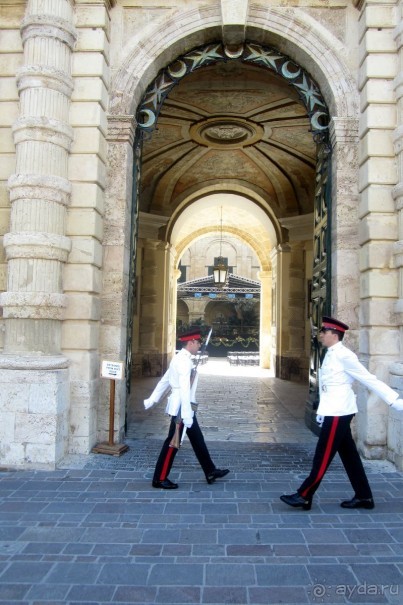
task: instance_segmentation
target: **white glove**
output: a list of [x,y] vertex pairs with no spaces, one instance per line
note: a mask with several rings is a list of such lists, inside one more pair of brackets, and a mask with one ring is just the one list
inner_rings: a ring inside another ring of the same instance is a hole
[[398,398],[395,402],[394,401],[391,405],[392,408],[399,411],[403,411],[403,399]]
[[324,420],[324,416],[322,415],[316,415],[316,421],[320,427],[321,426],[322,426]]
[[144,407],[146,410],[152,407],[155,403],[155,402],[150,399],[152,398],[149,398],[144,400]]
[[190,429],[193,423],[193,418],[184,418],[182,419],[184,426],[188,429]]

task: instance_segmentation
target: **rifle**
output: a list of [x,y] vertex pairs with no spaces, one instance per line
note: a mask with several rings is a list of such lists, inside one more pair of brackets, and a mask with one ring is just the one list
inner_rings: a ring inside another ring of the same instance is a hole
[[[175,419],[176,426],[175,427],[175,432],[168,447],[172,447],[178,449],[182,443],[184,439],[186,432],[186,427],[183,428],[182,439],[180,434],[183,423],[181,415],[181,411],[180,410]],[[197,374],[197,368],[202,357],[208,345],[212,332],[212,327],[210,330],[205,341],[198,352],[195,364],[191,371],[190,380],[190,387],[192,386]]]

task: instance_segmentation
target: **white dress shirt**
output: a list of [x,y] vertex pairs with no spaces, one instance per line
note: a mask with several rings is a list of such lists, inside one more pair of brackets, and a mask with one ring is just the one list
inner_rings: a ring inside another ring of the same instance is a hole
[[186,349],[182,348],[173,358],[167,371],[158,383],[149,398],[144,401],[146,409],[157,403],[171,390],[166,407],[166,413],[172,416],[176,416],[180,409],[182,418],[193,418],[194,414],[191,407],[191,402],[196,403],[196,392],[198,377],[197,373],[191,386],[190,383],[190,377],[193,366],[192,356]]
[[320,401],[317,414],[323,416],[342,416],[357,413],[356,397],[352,387],[354,380],[358,381],[374,392],[388,404],[395,402],[400,397],[396,392],[370,372],[360,363],[356,354],[339,342],[328,349],[319,373],[319,381]]

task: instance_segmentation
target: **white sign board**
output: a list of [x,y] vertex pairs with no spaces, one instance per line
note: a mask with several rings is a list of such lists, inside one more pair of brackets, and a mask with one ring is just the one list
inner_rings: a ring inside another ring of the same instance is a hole
[[101,367],[101,377],[110,379],[119,380],[123,379],[123,362],[116,362],[105,360],[103,360]]

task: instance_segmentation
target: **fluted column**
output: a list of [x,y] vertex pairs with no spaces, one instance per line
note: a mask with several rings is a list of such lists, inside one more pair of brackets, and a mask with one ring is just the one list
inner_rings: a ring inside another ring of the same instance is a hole
[[24,51],[24,62],[16,77],[20,101],[20,114],[13,127],[16,156],[16,170],[9,180],[11,210],[9,232],[3,237],[8,264],[7,290],[0,299],[6,321],[5,345],[0,360],[0,427],[7,427],[0,435],[0,465],[20,467],[53,468],[65,454],[68,448],[70,401],[69,362],[61,353],[61,322],[66,304],[62,282],[62,271],[70,249],[70,241],[64,234],[71,188],[68,178],[68,158],[73,135],[69,122],[69,108],[73,85],[70,73],[71,56],[76,37],[71,0],[30,0],[21,27],[21,35]]
[[70,241],[65,235],[66,208],[69,203],[71,187],[67,177],[69,151],[73,136],[71,128],[68,123],[70,99],[73,87],[70,71],[71,55],[76,38],[70,0],[30,0],[21,28],[24,51],[24,64],[16,77],[20,100],[20,114],[13,128],[16,151],[16,173],[9,178],[11,210],[10,232],[5,235],[4,242],[8,263],[8,276],[7,291],[1,295],[0,303],[3,307],[6,326],[4,353],[9,355],[30,356],[60,356],[61,322],[65,301],[62,291],[62,268],[70,249]]

